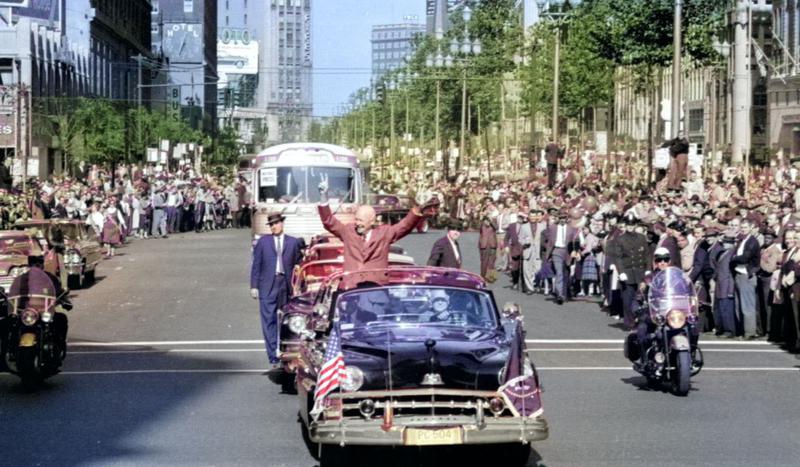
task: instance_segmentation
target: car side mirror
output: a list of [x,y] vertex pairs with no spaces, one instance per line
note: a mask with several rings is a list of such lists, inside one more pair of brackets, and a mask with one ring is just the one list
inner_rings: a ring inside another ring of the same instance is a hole
[[502,316],[507,319],[516,320],[522,320],[522,315],[520,306],[516,303],[510,302],[504,304],[502,311]]

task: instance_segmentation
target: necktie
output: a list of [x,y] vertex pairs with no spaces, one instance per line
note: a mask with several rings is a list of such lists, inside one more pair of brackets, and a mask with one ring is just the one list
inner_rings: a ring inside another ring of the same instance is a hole
[[282,260],[282,236],[278,236],[276,239],[277,264],[276,269],[277,274],[284,274]]

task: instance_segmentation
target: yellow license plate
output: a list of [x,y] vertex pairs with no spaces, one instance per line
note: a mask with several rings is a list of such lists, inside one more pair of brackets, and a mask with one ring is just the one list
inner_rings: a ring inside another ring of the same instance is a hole
[[463,431],[459,426],[452,428],[429,429],[417,428],[406,428],[404,431],[404,445],[411,446],[453,445],[458,444],[463,444]]

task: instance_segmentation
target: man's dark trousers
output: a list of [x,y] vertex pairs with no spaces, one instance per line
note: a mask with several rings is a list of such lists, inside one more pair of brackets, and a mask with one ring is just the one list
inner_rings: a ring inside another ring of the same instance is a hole
[[557,164],[547,163],[548,188],[551,188],[555,186],[557,177]]
[[278,334],[277,311],[288,302],[288,288],[285,275],[281,274],[277,274],[269,294],[265,297],[259,296],[259,300],[262,328],[268,356],[271,363],[277,363],[279,360],[277,356]]

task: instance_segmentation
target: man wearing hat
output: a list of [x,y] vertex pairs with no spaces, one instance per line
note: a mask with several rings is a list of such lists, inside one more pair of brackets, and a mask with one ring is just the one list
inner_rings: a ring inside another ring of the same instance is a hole
[[620,291],[625,325],[631,329],[634,325],[634,309],[636,292],[639,284],[644,280],[645,272],[650,269],[650,248],[644,235],[635,232],[636,220],[633,216],[622,217],[625,232],[611,245],[613,249],[609,253],[614,260],[614,267],[618,274]]
[[462,264],[462,255],[458,242],[461,232],[461,222],[451,218],[447,223],[446,231],[446,235],[435,242],[432,248],[429,258],[427,262],[428,266],[444,267],[460,269]]
[[563,304],[566,299],[569,285],[569,263],[572,251],[577,251],[575,243],[578,237],[578,232],[576,228],[568,224],[568,214],[566,210],[561,210],[558,215],[556,224],[549,226],[546,234],[547,242],[547,246],[545,258],[549,261],[552,261],[553,267],[555,273],[554,294],[559,305]]
[[250,284],[252,298],[259,300],[262,330],[270,363],[276,368],[279,361],[276,350],[278,334],[277,310],[286,304],[291,292],[290,287],[295,266],[302,260],[302,244],[300,240],[294,237],[284,234],[283,230],[285,217],[280,213],[273,213],[268,216],[267,223],[270,227],[271,233],[260,238],[256,244],[253,253]]

